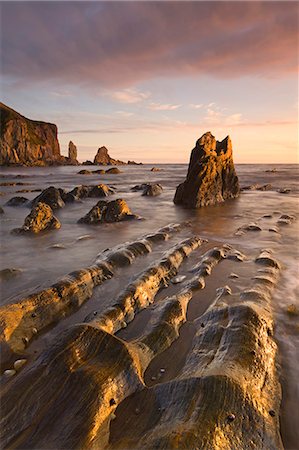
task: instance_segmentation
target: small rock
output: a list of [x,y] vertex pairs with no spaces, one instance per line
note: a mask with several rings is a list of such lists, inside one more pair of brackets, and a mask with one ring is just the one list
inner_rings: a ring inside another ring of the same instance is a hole
[[270,410],[269,413],[269,414],[271,417],[275,417],[276,415],[275,411],[274,410]]
[[111,420],[115,420],[116,418],[116,416],[113,412],[110,416]]
[[165,369],[163,368],[161,368],[160,371],[161,373],[165,373]]
[[293,304],[292,304],[288,306],[286,310],[287,314],[294,317],[295,316],[299,316],[299,310],[297,306]]
[[151,379],[153,381],[157,380],[156,379],[156,376],[152,376]]
[[37,328],[32,328],[32,334],[35,335],[38,333],[38,332]]
[[107,172],[104,173],[109,174],[118,174],[122,172],[116,167],[112,167],[114,168],[111,168],[105,171]]
[[17,197],[13,197],[4,205],[9,206],[15,206],[13,207],[29,205],[29,200],[27,198],[19,196],[15,196]]
[[138,408],[135,409],[135,414],[139,415],[138,414],[140,413],[140,409]]
[[4,214],[4,211],[2,207],[0,205],[0,214]]
[[216,292],[217,296],[222,297],[220,296],[227,295],[231,295],[232,293],[231,289],[230,287],[226,285],[226,286],[216,289]]
[[56,243],[58,244],[54,244],[48,247],[50,249],[59,249],[57,250],[61,249],[65,249],[66,247],[62,244]]
[[186,279],[186,276],[184,275],[179,275],[171,279],[171,283],[176,284],[180,283]]
[[114,398],[112,398],[112,400],[111,398],[109,402],[110,406],[112,406],[116,405],[116,402]]
[[11,377],[15,375],[16,374],[16,370],[10,369],[6,370],[5,370],[3,374],[4,375],[7,377]]
[[150,171],[153,172],[159,172],[164,170],[161,168],[153,167],[153,169],[152,167]]
[[34,318],[38,315],[36,313],[32,313],[31,316],[32,317]]
[[25,359],[18,359],[20,360],[16,360],[14,363],[14,369],[17,371],[27,363],[27,360]]
[[289,194],[291,191],[291,189],[283,188],[280,189],[276,192],[283,194]]
[[27,343],[28,345],[29,339],[27,337],[23,337],[22,340],[26,347]]
[[234,414],[230,414],[227,416],[227,420],[230,422],[234,421],[236,417],[235,416]]
[[237,274],[233,273],[232,272],[229,276],[229,278],[234,279],[240,278],[239,277]]
[[79,171],[78,174],[89,175],[93,174],[92,173],[92,171],[85,169],[83,169]]
[[0,271],[0,279],[9,279],[13,277],[22,273],[22,271],[21,269],[13,268],[7,268]]

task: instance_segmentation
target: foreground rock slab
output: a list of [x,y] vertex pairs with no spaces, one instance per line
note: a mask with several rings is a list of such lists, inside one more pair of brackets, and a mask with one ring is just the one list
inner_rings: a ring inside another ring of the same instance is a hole
[[240,191],[238,179],[235,171],[232,154],[232,145],[229,136],[219,143],[210,132],[206,132],[196,143],[196,145],[191,154],[187,176],[185,181],[178,186],[175,194],[174,201],[175,204],[182,205],[188,208],[197,208],[220,203],[228,199],[237,197]]

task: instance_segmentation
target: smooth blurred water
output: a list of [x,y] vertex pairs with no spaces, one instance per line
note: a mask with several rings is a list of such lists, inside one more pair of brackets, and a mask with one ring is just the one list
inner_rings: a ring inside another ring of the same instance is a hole
[[[299,330],[298,317],[292,317],[285,312],[290,303],[298,306],[298,260],[298,220],[281,228],[280,234],[268,232],[270,226],[275,225],[280,213],[298,216],[298,165],[276,165],[277,172],[266,172],[272,166],[262,165],[236,165],[241,186],[271,183],[272,191],[243,191],[239,198],[216,206],[192,211],[173,205],[173,198],[176,186],[184,180],[188,165],[158,165],[160,172],[150,172],[150,165],[120,167],[122,173],[115,175],[77,175],[81,167],[17,168],[1,168],[2,182],[20,182],[29,184],[22,186],[1,186],[0,202],[5,212],[1,217],[1,269],[12,267],[22,269],[22,274],[1,283],[2,303],[13,302],[15,298],[23,296],[42,286],[48,286],[65,274],[91,264],[101,250],[139,237],[171,222],[191,221],[190,233],[196,233],[211,240],[229,242],[251,253],[257,252],[263,248],[271,248],[283,266],[282,276],[274,298],[274,306],[276,317],[276,338],[281,348],[282,381],[284,393],[283,403],[282,428],[286,448],[291,449],[299,448],[299,425],[297,408],[299,403]],[[80,184],[96,184],[100,183],[116,187],[116,193],[109,199],[124,198],[133,212],[142,216],[144,220],[94,226],[78,224],[77,220],[89,211],[98,199],[87,199],[82,202],[67,205],[62,209],[55,212],[62,225],[60,229],[34,236],[15,236],[10,233],[13,228],[20,227],[29,211],[27,207],[6,207],[5,202],[17,194],[32,199],[39,193],[15,193],[21,189],[43,189],[50,186],[60,187],[68,190]],[[164,193],[157,197],[142,197],[140,192],[132,192],[130,187],[147,182],[162,183]],[[264,231],[250,232],[242,236],[236,236],[235,232],[240,226],[257,220]],[[276,191],[282,188],[291,189],[290,194],[281,194]],[[65,247],[61,249],[49,248],[54,244],[60,244]],[[136,261],[134,271],[138,272],[140,263]],[[89,239],[77,240],[84,235],[89,235]],[[99,167],[83,167],[93,171]],[[273,218],[262,218],[270,213]],[[16,178],[18,174],[25,178]]]

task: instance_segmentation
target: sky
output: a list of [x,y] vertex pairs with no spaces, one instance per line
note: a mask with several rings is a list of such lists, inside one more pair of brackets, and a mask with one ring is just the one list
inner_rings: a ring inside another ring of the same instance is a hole
[[72,140],[77,145],[79,161],[93,158],[98,148],[105,145],[111,156],[118,159],[149,163],[186,163],[197,139],[206,131],[211,131],[219,141],[229,134],[233,144],[234,159],[236,163],[298,163],[298,3],[285,1],[197,1],[193,2],[151,1],[109,1],[19,2],[1,2],[1,98],[3,102],[28,118],[55,123],[58,127],[61,153],[67,155],[68,142]]

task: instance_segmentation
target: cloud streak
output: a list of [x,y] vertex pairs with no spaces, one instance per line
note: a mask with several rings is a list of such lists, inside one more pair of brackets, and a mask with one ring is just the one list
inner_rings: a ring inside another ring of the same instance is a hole
[[[139,82],[157,77],[177,77],[209,75],[222,78],[233,78],[244,76],[280,77],[296,71],[298,62],[297,48],[298,38],[298,5],[294,2],[225,2],[152,2],[2,2],[2,73],[7,77],[31,83],[50,80],[57,82],[113,88],[125,88]],[[116,91],[115,100],[125,103],[139,102],[138,92]]]

